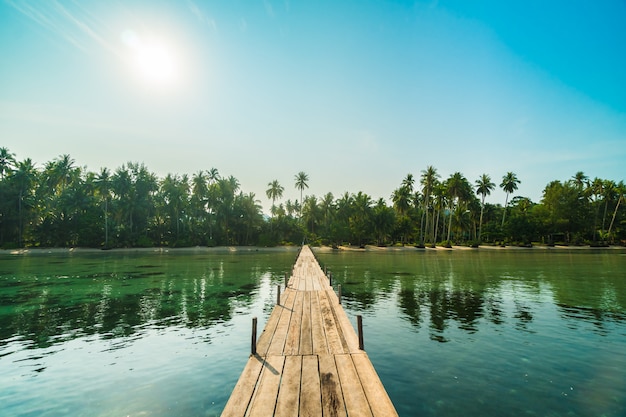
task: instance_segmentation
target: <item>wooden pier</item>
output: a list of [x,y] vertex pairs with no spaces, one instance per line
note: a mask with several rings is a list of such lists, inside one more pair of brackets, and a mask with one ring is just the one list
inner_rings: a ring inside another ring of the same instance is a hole
[[337,296],[308,246],[303,246],[294,266],[292,274],[257,343],[253,332],[252,353],[222,413],[222,417],[267,416],[309,416],[313,417],[330,416],[397,416],[397,413],[365,351],[359,348],[359,339],[340,304]]

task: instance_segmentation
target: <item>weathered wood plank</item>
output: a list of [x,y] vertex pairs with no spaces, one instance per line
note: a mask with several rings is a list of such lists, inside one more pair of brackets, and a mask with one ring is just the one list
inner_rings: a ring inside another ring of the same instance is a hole
[[301,321],[300,342],[299,353],[302,355],[309,355],[313,353],[312,331],[311,314],[311,292],[302,292],[303,296],[302,316]]
[[276,306],[275,309],[281,309],[281,315],[267,352],[268,355],[279,355],[283,354],[286,339],[292,314],[292,309],[296,291],[289,289],[285,291],[283,299],[282,305]]
[[312,337],[313,353],[318,354],[325,354],[329,353],[329,349],[324,328],[322,315],[318,298],[319,292],[309,292],[311,299],[311,329]]
[[263,359],[258,356],[251,356],[246,365],[222,413],[222,417],[243,417],[246,413],[263,367]]
[[271,342],[282,312],[282,309],[278,309],[274,308],[257,342],[257,353],[261,356],[265,356],[269,347]]
[[334,355],[346,408],[348,410],[350,417],[372,417],[372,413],[357,373],[353,364],[351,356],[347,354]]
[[302,369],[302,356],[286,356],[276,405],[275,417],[294,417],[294,410],[299,410],[299,402],[301,381]]
[[366,353],[351,354],[351,356],[364,391],[370,405],[374,417],[398,416],[398,415],[373,366]]
[[321,390],[321,396],[323,415],[324,417],[329,416],[334,417],[347,416],[342,393],[341,386],[335,362],[333,355],[319,355],[319,371]]
[[302,356],[302,375],[300,400],[299,417],[318,417],[322,416],[322,410],[320,378],[318,362],[318,357],[315,355]]
[[295,300],[293,305],[291,319],[287,333],[284,351],[284,355],[297,355],[299,351],[301,334],[303,305],[304,293],[299,291],[295,294]]
[[285,360],[285,356],[269,356],[265,359],[258,386],[253,397],[247,417],[266,417],[274,415],[281,377]]
[[359,346],[358,337],[347,316],[341,307],[338,303],[338,298],[333,289],[332,288],[325,291],[326,296],[329,302],[337,327],[344,353],[356,353],[360,351]]
[[343,345],[339,334],[337,324],[335,320],[333,312],[331,309],[326,292],[318,292],[318,295],[323,323],[325,333],[329,351],[331,353],[344,353]]

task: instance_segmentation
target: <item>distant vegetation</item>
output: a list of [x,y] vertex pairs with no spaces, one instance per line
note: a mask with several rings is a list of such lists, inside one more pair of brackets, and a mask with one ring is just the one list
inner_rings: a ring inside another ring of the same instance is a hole
[[[335,197],[330,192],[320,198],[313,195],[303,196],[310,178],[305,172],[296,173],[293,185],[300,193],[300,200],[281,202],[284,188],[276,179],[268,183],[267,198],[272,201],[271,218],[263,217],[259,199],[252,193],[242,193],[237,178],[221,176],[216,169],[201,171],[191,176],[174,174],[159,178],[143,164],[130,162],[112,171],[106,168],[94,173],[76,165],[69,155],[62,155],[38,169],[30,158],[19,162],[7,148],[0,148],[0,248],[38,247],[113,247],[252,245],[300,244],[304,239],[313,244],[391,245],[510,244],[528,245],[537,242],[549,244],[591,244],[624,243],[626,239],[626,211],[624,202],[625,182],[595,178],[591,180],[580,171],[567,181],[551,181],[544,189],[541,201],[536,203],[525,197],[514,195],[520,181],[513,172],[506,173],[497,186],[486,173],[472,183],[458,172],[443,180],[432,165],[421,171],[418,181],[411,173],[404,178],[397,189],[390,191],[391,207],[382,198],[377,201],[360,191]],[[485,203],[485,199],[498,186],[507,194],[503,205]]]

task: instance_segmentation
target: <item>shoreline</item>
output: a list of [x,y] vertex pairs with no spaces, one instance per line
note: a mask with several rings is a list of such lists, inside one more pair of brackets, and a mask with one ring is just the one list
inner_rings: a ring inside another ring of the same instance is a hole
[[[220,246],[214,247],[197,246],[193,247],[174,248],[162,247],[138,248],[115,248],[106,250],[95,248],[34,248],[12,249],[0,249],[0,255],[54,254],[89,253],[173,253],[238,253],[261,252],[269,253],[274,252],[295,252],[299,251],[299,246],[280,246],[272,247],[250,246]],[[410,245],[402,246],[392,246],[380,247],[368,244],[363,247],[342,245],[335,249],[329,246],[313,246],[312,250],[326,253],[343,251],[356,252],[408,252],[471,251],[565,251],[569,250],[578,251],[592,250],[603,251],[626,250],[626,247],[614,245],[603,247],[579,246],[561,246],[535,245],[530,247],[510,246],[498,246],[484,245],[475,248],[471,247],[454,245],[450,248],[439,246],[433,248],[429,247],[422,248]]]
[[410,252],[445,251],[477,251],[481,250],[494,251],[524,251],[543,250],[547,251],[586,250],[603,250],[607,251],[620,250],[626,250],[626,247],[622,246],[612,245],[605,247],[577,246],[561,246],[535,245],[530,247],[512,246],[500,246],[482,245],[476,248],[467,246],[453,245],[450,249],[439,245],[433,248],[429,247],[422,248],[409,245],[403,246],[396,246],[380,247],[366,244],[363,248],[355,246],[339,246],[336,250],[328,246],[317,247],[316,249],[324,252],[335,251],[372,252],[377,252],[396,251],[401,252],[406,251]]

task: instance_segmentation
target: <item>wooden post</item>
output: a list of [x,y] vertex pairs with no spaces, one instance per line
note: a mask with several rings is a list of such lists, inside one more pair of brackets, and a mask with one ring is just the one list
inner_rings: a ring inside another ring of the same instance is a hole
[[360,350],[364,350],[363,330],[362,323],[362,317],[361,315],[357,315],[357,322],[358,338],[359,348]]
[[329,284],[332,288],[332,272],[329,272],[328,277],[329,275]]
[[285,273],[285,290],[288,286],[288,273]]
[[280,305],[281,290],[281,286],[279,284],[277,287],[277,299],[276,304],[279,305]]
[[340,283],[338,286],[338,301],[341,306],[342,294],[342,288]]
[[251,353],[252,355],[256,355],[256,349],[257,329],[257,317],[253,317],[252,320],[252,330],[251,349]]

